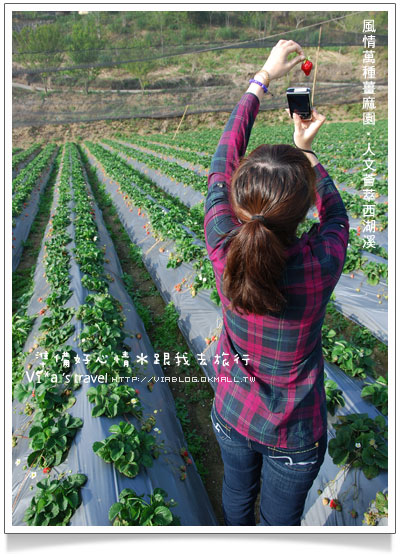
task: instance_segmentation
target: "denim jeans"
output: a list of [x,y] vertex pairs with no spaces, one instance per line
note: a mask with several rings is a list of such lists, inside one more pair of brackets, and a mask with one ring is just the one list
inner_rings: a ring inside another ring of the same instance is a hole
[[222,493],[222,503],[225,522],[227,526],[246,525],[255,526],[254,506],[261,486],[260,501],[260,525],[273,526],[300,526],[306,498],[324,459],[327,443],[327,436],[326,432],[319,441],[301,449],[287,449],[262,445],[240,434],[217,414],[214,401],[211,412],[211,418],[215,435],[219,444],[224,465],[224,473]]

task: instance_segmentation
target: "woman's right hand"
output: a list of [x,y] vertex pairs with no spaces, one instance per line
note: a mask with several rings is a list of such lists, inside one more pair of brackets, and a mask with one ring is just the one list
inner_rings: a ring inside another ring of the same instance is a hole
[[[297,114],[293,112],[294,128],[295,128],[293,138],[296,146],[301,149],[311,150],[312,142],[318,131],[325,121],[326,117],[318,113],[315,108],[312,111],[312,116],[311,120],[304,120]],[[289,109],[286,109],[289,114],[290,113]]]

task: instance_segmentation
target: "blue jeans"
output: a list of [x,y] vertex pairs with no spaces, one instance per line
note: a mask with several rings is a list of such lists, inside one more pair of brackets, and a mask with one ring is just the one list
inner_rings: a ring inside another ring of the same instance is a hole
[[323,462],[327,445],[327,433],[317,442],[302,449],[291,449],[275,448],[260,444],[240,434],[217,414],[214,401],[211,412],[211,418],[215,435],[219,444],[224,465],[224,473],[222,493],[222,506],[226,526],[255,526],[254,506],[259,492],[262,478],[260,498],[260,525],[273,526],[300,526],[306,498]]

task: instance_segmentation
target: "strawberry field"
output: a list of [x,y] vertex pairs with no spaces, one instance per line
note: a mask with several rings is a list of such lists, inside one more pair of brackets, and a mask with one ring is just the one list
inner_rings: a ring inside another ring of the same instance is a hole
[[[214,386],[213,362],[222,325],[222,315],[212,267],[206,252],[203,225],[208,169],[222,130],[203,129],[179,134],[117,135],[95,142],[34,145],[13,155],[13,268],[16,278],[41,204],[49,203],[50,215],[35,263],[34,275],[16,289],[13,319],[13,516],[15,525],[50,525],[101,526],[146,525],[175,526],[218,525],[200,461],[182,410],[172,396],[165,357],[156,342],[151,342],[139,290],[132,292],[103,219],[103,210],[113,210],[129,240],[126,257],[142,262],[170,312],[174,312],[187,345],[170,354],[180,368],[179,380],[185,381],[194,365],[201,369],[201,380]],[[362,123],[329,124],[321,130],[313,148],[341,192],[350,220],[351,231],[345,267],[329,304],[322,332],[329,420],[329,445],[321,471],[308,495],[302,524],[306,526],[380,524],[387,514],[388,400],[388,213],[387,121],[377,120],[371,143],[375,161],[375,193],[368,205],[374,206],[377,224],[374,246],[365,245],[363,232],[364,174],[363,155],[367,148]],[[292,126],[282,124],[269,128],[254,126],[248,150],[262,143],[292,143]],[[315,207],[299,227],[298,236],[305,234],[318,219]]]

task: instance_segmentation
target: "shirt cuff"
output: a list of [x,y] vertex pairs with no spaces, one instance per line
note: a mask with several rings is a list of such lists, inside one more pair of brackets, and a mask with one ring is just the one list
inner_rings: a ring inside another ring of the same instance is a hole
[[257,102],[255,103],[259,105],[260,104],[260,100],[258,96],[251,92],[245,92],[243,96],[244,97],[246,96],[250,96],[254,97],[253,102],[255,98]]
[[328,174],[324,167],[323,167],[321,163],[319,163],[313,167],[316,175],[317,181],[318,182],[322,180],[324,178],[328,176]]

